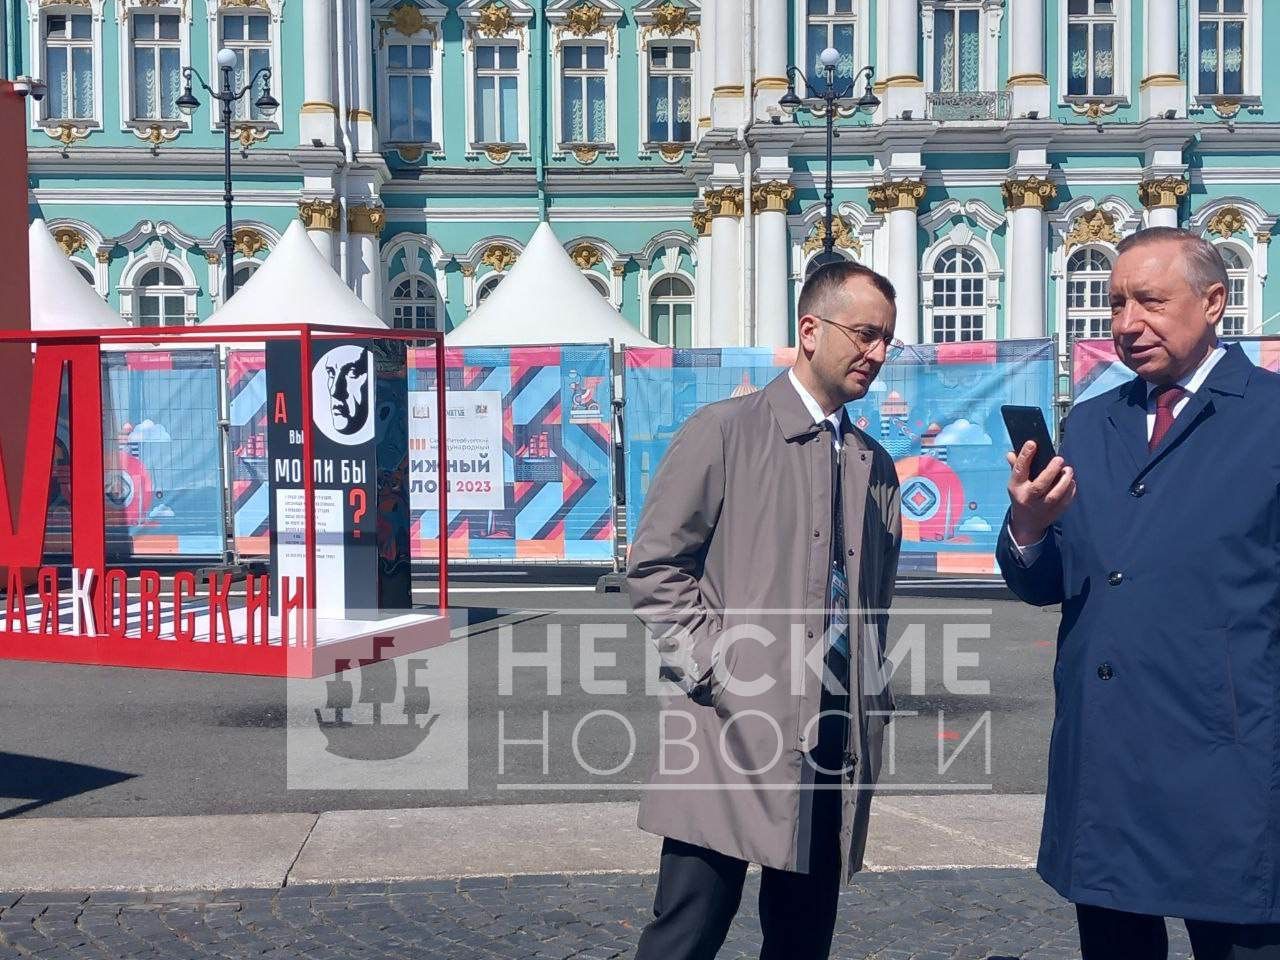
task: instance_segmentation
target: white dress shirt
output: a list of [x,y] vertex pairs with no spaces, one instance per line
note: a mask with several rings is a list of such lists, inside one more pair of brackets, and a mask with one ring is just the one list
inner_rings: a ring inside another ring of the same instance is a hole
[[833,442],[835,447],[838,451],[841,446],[841,409],[836,411],[829,415],[824,415],[821,407],[796,376],[793,369],[789,369],[788,374],[790,381],[797,392],[804,405],[813,418],[815,423],[820,423],[825,420],[833,426]]
[[[1178,380],[1176,384],[1184,389],[1187,394],[1174,405],[1172,412],[1175,419],[1185,407],[1191,395],[1197,392],[1204,383],[1212,369],[1225,354],[1226,350],[1219,342],[1196,368]],[[1010,540],[1018,554],[1023,565],[1033,564],[1040,554],[1044,540],[1044,536],[1032,544],[1020,547],[1013,538],[1010,530]],[[1153,435],[1156,416],[1156,410],[1151,398],[1152,393],[1159,387],[1147,383],[1147,434],[1148,440]]]

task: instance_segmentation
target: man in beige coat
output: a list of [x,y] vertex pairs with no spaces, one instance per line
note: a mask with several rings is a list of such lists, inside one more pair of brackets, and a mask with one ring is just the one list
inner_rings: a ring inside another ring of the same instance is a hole
[[843,405],[864,396],[885,360],[896,353],[894,289],[885,278],[851,261],[815,269],[800,293],[796,365],[756,393],[710,404],[692,415],[673,439],[650,488],[627,564],[629,594],[663,660],[663,675],[679,688],[663,702],[656,769],[640,803],[639,827],[664,837],[653,919],[641,937],[637,960],[714,958],[736,913],[748,862],[763,865],[760,895],[764,958],[828,957],[839,886],[861,868],[873,788],[879,771],[883,731],[894,707],[884,662],[885,631],[901,539],[899,485],[889,453],[851,424]]

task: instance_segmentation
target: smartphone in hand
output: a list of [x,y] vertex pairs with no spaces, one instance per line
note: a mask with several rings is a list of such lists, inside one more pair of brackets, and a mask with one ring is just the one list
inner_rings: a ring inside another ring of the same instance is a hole
[[1040,408],[1032,406],[1002,405],[1001,411],[1012,445],[1013,452],[1017,455],[1028,440],[1036,441],[1036,452],[1029,470],[1029,479],[1034,480],[1048,465],[1056,455],[1053,445],[1052,439]]

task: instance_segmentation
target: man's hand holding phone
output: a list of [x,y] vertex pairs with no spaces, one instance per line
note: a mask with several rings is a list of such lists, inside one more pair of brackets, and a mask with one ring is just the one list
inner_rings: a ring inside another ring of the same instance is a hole
[[1010,515],[1010,532],[1016,544],[1024,548],[1038,542],[1054,522],[1063,514],[1074,498],[1076,491],[1076,484],[1073,471],[1060,456],[1055,456],[1033,481],[1029,476],[1036,451],[1036,442],[1028,439],[1017,454],[1010,452],[1005,455],[1012,469],[1008,489],[1011,502]]

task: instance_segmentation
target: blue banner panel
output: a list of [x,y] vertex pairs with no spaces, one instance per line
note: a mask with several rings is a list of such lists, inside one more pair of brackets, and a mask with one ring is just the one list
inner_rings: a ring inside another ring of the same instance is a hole
[[[611,353],[608,345],[454,348],[445,350],[446,376],[449,559],[610,561],[613,547],[611,447],[613,443]],[[439,512],[437,507],[436,378],[432,349],[409,351],[411,556],[432,561],[438,556]]]
[[[903,498],[903,573],[995,574],[994,548],[1007,503],[1008,467],[1003,455],[1010,448],[999,410],[1002,404],[1037,405],[1051,424],[1056,351],[1052,340],[1014,340],[911,346],[899,360],[885,366],[866,397],[847,406],[851,420],[886,449],[896,462]],[[795,351],[764,348],[692,349],[627,349],[625,369],[625,449],[628,516],[639,518],[648,486],[673,434],[690,414],[704,404],[754,392],[790,367]]]

